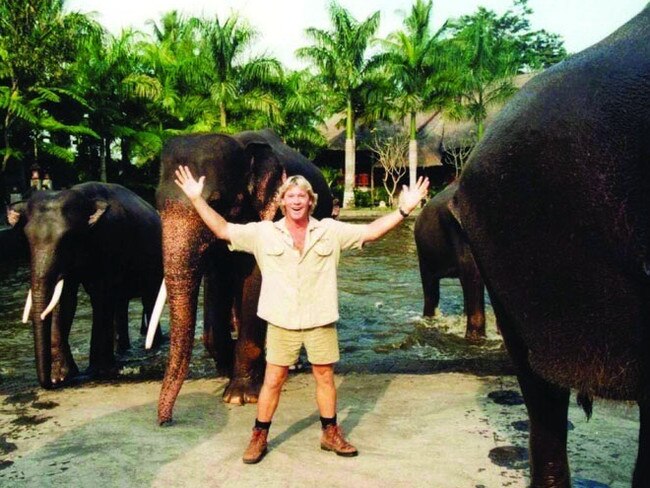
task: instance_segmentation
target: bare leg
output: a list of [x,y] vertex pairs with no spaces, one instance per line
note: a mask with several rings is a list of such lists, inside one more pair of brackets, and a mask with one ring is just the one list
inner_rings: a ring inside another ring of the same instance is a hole
[[327,364],[323,365],[312,365],[312,372],[316,382],[316,399],[321,418],[333,418],[336,414],[336,407],[337,397],[336,388],[334,380],[334,369],[333,364]]
[[264,381],[259,397],[257,407],[257,419],[261,422],[270,422],[278,406],[282,387],[288,375],[288,367],[267,363],[265,372]]

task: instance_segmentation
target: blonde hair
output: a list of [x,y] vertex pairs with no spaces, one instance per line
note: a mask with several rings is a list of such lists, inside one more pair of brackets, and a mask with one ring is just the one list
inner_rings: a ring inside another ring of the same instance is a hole
[[294,175],[287,178],[278,191],[278,198],[280,202],[279,205],[284,216],[285,210],[283,200],[285,193],[292,187],[297,187],[304,191],[308,194],[310,203],[309,213],[310,215],[314,212],[318,199],[318,195],[314,192],[311,184],[303,175]]

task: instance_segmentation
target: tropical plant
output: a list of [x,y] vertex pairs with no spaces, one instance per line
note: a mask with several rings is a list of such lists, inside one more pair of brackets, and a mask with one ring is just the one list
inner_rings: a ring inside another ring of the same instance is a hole
[[2,136],[0,151],[2,158],[0,174],[4,173],[11,158],[18,161],[28,157],[36,163],[42,153],[68,161],[72,159],[69,140],[56,134],[78,134],[97,135],[82,124],[65,122],[54,116],[55,110],[65,103],[85,105],[85,101],[69,83],[68,68],[74,61],[77,52],[85,40],[96,36],[101,27],[84,16],[76,13],[63,13],[63,0],[5,0],[0,3],[0,129]]
[[[107,33],[93,42],[88,42],[80,53],[74,67],[77,85],[84,95],[92,109],[84,114],[90,127],[101,136],[98,141],[82,140],[78,148],[88,161],[97,161],[99,168],[85,168],[91,177],[98,178],[102,181],[108,181],[110,166],[114,150],[120,153],[122,166],[131,164],[131,148],[136,145],[148,146],[151,152],[160,152],[161,141],[144,127],[147,116],[146,101],[160,99],[161,87],[157,79],[144,71],[141,57],[137,47],[142,34],[126,28],[117,37]],[[118,174],[118,168],[112,168],[113,174]]]
[[291,72],[285,77],[280,95],[279,114],[277,121],[272,126],[288,145],[298,150],[309,158],[313,159],[318,151],[326,145],[327,141],[317,127],[325,123],[323,118],[325,99],[322,88],[314,77],[306,70]]
[[512,81],[515,74],[547,67],[567,56],[560,36],[542,30],[531,32],[528,16],[533,12],[528,6],[528,0],[515,0],[512,8],[501,16],[490,10],[480,7],[474,14],[463,16],[456,21],[448,23],[448,33],[452,36],[451,45],[457,50],[459,58],[461,94],[454,109],[449,111],[453,118],[470,118],[476,123],[478,140],[482,138],[484,130],[484,123],[490,106],[502,103],[516,91]]
[[283,72],[281,65],[275,58],[260,55],[244,60],[244,55],[256,39],[258,34],[248,23],[234,13],[222,23],[217,16],[212,20],[203,22],[202,32],[201,55],[203,62],[200,74],[206,84],[207,92],[218,113],[219,129],[224,132],[233,131],[238,128],[228,121],[235,113],[240,118],[260,116],[263,120],[253,125],[265,125],[277,119],[279,111],[277,93],[281,87]]
[[366,54],[367,48],[379,25],[380,15],[378,11],[369,16],[365,21],[359,22],[345,9],[332,1],[329,5],[329,14],[332,30],[324,30],[311,27],[306,30],[306,34],[313,42],[312,46],[302,47],[296,51],[298,57],[313,61],[322,85],[328,88],[328,105],[332,113],[345,113],[343,120],[346,125],[345,171],[345,186],[343,202],[343,209],[354,205],[355,153],[355,141],[354,137],[355,115],[362,111],[373,85],[369,80],[371,72]]
[[513,38],[498,35],[496,14],[480,6],[476,14],[461,17],[460,21],[451,27],[455,32],[453,44],[457,50],[459,59],[462,67],[458,81],[461,89],[455,109],[451,113],[461,118],[471,118],[477,126],[477,140],[482,139],[488,107],[502,102],[511,96],[516,90],[512,81],[519,67]]
[[404,20],[404,29],[391,33],[386,40],[379,40],[386,52],[376,58],[377,63],[385,67],[395,91],[391,103],[393,112],[401,119],[408,115],[409,121],[409,181],[411,186],[415,184],[417,165],[417,141],[416,114],[433,109],[438,113],[451,104],[454,96],[459,88],[456,82],[458,78],[450,51],[443,42],[442,35],[448,27],[446,23],[435,33],[431,32],[432,1],[416,0],[411,9],[410,13]]

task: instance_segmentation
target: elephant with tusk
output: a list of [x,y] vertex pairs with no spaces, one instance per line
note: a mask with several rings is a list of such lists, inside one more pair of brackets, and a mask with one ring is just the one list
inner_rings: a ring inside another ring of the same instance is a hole
[[263,350],[267,324],[256,315],[261,283],[261,275],[254,258],[248,254],[229,251],[223,241],[218,241],[193,208],[189,201],[174,182],[174,173],[180,164],[186,165],[197,174],[205,175],[205,197],[208,203],[231,222],[240,223],[274,219],[280,215],[276,193],[286,176],[301,174],[309,180],[320,197],[313,216],[320,218],[332,216],[332,198],[329,188],[319,169],[303,156],[287,146],[270,130],[243,132],[235,135],[203,134],[177,137],[168,141],[162,153],[160,182],[157,192],[157,203],[163,223],[163,253],[165,280],[170,310],[170,353],[159,401],[158,422],[162,425],[171,421],[173,406],[188,372],[193,344],[200,283],[204,279],[204,309],[203,344],[216,362],[217,369],[231,377],[223,396],[225,402],[242,404],[257,401],[265,366]]
[[[155,209],[131,191],[118,185],[89,182],[56,192],[37,192],[27,201],[11,205],[7,211],[8,222],[14,227],[22,229],[26,235],[30,251],[31,284],[22,318],[25,323],[31,318],[34,333],[36,368],[39,382],[45,389],[66,383],[79,372],[72,356],[68,339],[77,304],[78,289],[81,284],[90,296],[93,315],[88,372],[92,375],[109,375],[114,368],[114,347],[123,350],[130,346],[128,331],[128,303],[131,298],[142,297],[145,316],[150,317],[162,278],[161,221]],[[155,342],[160,342],[161,334],[158,330]]]

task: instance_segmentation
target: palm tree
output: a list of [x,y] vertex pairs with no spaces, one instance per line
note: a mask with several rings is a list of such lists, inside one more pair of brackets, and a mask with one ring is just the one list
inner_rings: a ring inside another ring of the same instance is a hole
[[379,10],[362,22],[355,20],[348,11],[333,1],[329,6],[329,16],[334,30],[328,31],[315,28],[307,28],[306,35],[314,41],[312,46],[300,48],[296,52],[299,57],[313,61],[318,71],[323,84],[331,91],[330,105],[335,113],[345,112],[346,134],[345,167],[345,185],[343,203],[343,208],[354,207],[355,150],[356,151],[354,135],[355,119],[355,110],[360,111],[368,95],[367,78],[371,70],[369,63],[365,56],[370,40],[378,29],[380,18]]
[[212,101],[218,109],[220,130],[225,131],[231,129],[228,122],[229,112],[239,111],[240,115],[246,111],[263,112],[270,118],[277,116],[278,104],[275,92],[280,88],[283,74],[281,65],[276,59],[264,56],[258,56],[248,60],[241,59],[258,35],[256,31],[236,14],[227,18],[222,24],[218,17],[203,24],[203,42],[201,46],[201,54],[204,58],[203,70],[201,74],[207,84],[207,90]]
[[57,158],[71,160],[73,155],[68,146],[57,144],[53,139],[58,133],[94,135],[92,131],[79,125],[62,122],[53,115],[56,108],[62,106],[64,101],[74,104],[85,103],[75,90],[68,85],[67,66],[74,62],[77,53],[84,40],[96,36],[101,27],[83,15],[75,13],[63,13],[63,0],[0,1],[0,129],[2,133],[0,174],[4,173],[10,159],[21,160],[28,154],[37,162],[40,153],[47,153]]
[[505,101],[516,91],[512,81],[519,67],[519,63],[513,39],[507,36],[500,35],[496,23],[496,15],[481,6],[475,15],[462,17],[459,23],[452,28],[456,31],[454,43],[459,52],[462,68],[462,75],[459,80],[461,87],[461,95],[458,100],[458,112],[470,118],[477,124],[477,141],[482,138],[484,131],[484,124],[489,106]]
[[293,72],[286,76],[281,99],[279,119],[277,123],[272,126],[286,143],[309,157],[313,158],[318,150],[326,145],[326,139],[317,128],[324,123],[323,115],[325,99],[322,88],[316,79],[306,70]]
[[416,181],[417,159],[417,141],[416,114],[434,108],[439,112],[450,104],[457,89],[454,82],[457,78],[450,57],[450,53],[441,40],[441,36],[447,27],[446,23],[435,33],[431,33],[430,28],[432,1],[416,0],[404,22],[405,29],[391,33],[386,40],[380,41],[386,52],[377,57],[377,62],[385,67],[391,78],[391,84],[396,90],[392,103],[394,112],[401,118],[409,116],[409,179],[411,187]]
[[121,144],[123,163],[130,164],[129,145],[139,143],[153,145],[153,151],[158,151],[163,143],[151,138],[142,126],[142,117],[146,114],[145,105],[146,101],[159,99],[161,95],[161,87],[157,79],[144,71],[141,56],[137,49],[141,34],[126,28],[116,37],[106,33],[105,36],[87,44],[74,67],[78,88],[82,90],[92,109],[85,114],[89,126],[101,136],[97,143],[88,140],[82,141],[81,150],[89,152],[90,160],[99,160],[99,180],[108,181],[108,163],[111,159],[111,147],[118,140]]

